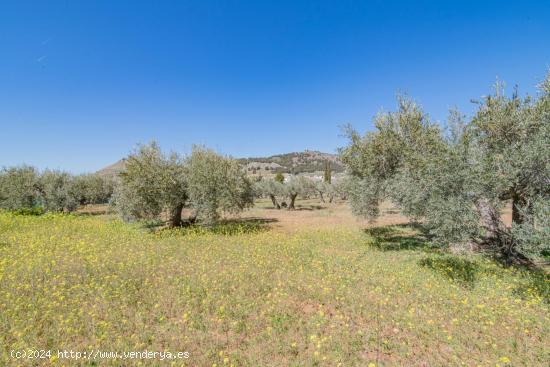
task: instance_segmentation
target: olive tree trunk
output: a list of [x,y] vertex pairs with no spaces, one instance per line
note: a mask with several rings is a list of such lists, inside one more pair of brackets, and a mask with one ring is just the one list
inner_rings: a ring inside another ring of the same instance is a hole
[[290,197],[290,203],[288,207],[288,210],[295,210],[295,201],[298,194],[291,194]]
[[325,203],[325,200],[322,192],[321,191],[317,192],[319,193],[320,201],[323,203]]
[[276,198],[275,195],[271,194],[269,196],[273,204],[276,209],[280,209],[281,207],[279,203],[278,203]]
[[[501,218],[500,212],[485,198],[481,198],[476,201],[476,208],[479,214],[482,225],[486,232],[481,244],[490,248],[495,251],[507,261],[505,262],[515,262],[522,263],[527,260],[524,256],[517,252],[516,245],[517,244],[513,237],[509,228],[507,228]],[[520,215],[518,212],[516,215]]]
[[182,222],[182,213],[184,205],[183,204],[179,204],[175,207],[174,207],[170,214],[169,226],[172,227],[176,227],[181,226]]

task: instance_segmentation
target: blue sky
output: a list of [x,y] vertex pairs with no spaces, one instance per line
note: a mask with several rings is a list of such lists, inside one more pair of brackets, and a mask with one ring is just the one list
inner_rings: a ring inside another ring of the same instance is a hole
[[258,156],[309,149],[333,152],[346,141],[339,137],[339,126],[350,123],[363,132],[372,128],[372,117],[380,110],[394,109],[396,92],[404,92],[415,98],[435,120],[445,120],[449,107],[456,106],[468,114],[474,110],[470,100],[489,93],[496,77],[519,87],[521,93],[536,93],[535,85],[542,80],[550,66],[550,1],[485,1],[273,1],[1,1],[0,7],[0,166],[24,163],[76,172],[94,171],[125,156],[137,143],[156,139],[164,149],[188,153],[193,143],[204,144],[235,157]]

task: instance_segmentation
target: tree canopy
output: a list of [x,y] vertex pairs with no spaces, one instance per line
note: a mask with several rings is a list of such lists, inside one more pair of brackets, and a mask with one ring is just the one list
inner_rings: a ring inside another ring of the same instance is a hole
[[[379,213],[379,203],[384,200],[391,200],[401,207],[405,214],[424,223],[436,242],[444,244],[475,244],[488,247],[507,259],[536,256],[549,248],[548,221],[543,219],[548,212],[550,193],[550,76],[542,86],[540,96],[535,99],[528,97],[522,99],[515,93],[511,98],[504,95],[502,85],[497,85],[494,94],[480,101],[476,114],[468,122],[458,111],[451,111],[446,131],[432,121],[411,98],[399,97],[397,111],[379,114],[374,120],[375,130],[362,136],[348,126],[346,131],[350,144],[341,150],[341,158],[351,175],[349,195],[354,213],[374,219]],[[513,223],[510,229],[502,220],[503,207],[511,202]]]

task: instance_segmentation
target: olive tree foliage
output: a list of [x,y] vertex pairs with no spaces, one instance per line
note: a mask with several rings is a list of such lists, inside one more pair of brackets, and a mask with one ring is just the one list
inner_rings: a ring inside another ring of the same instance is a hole
[[71,212],[77,209],[79,203],[73,195],[71,189],[74,182],[74,179],[72,175],[66,172],[53,170],[45,170],[42,174],[39,179],[38,189],[40,193],[40,199],[41,205],[46,212]]
[[39,173],[34,167],[28,166],[3,168],[0,172],[0,208],[9,210],[28,209],[33,208],[40,205],[40,178]]
[[[319,198],[322,203],[326,203],[325,196],[327,196],[327,198],[331,188],[331,184],[329,182],[322,180],[324,181],[315,181],[313,184],[313,189],[316,194]],[[328,200],[333,201],[330,198]]]
[[83,174],[81,175],[74,176],[70,190],[71,194],[78,203],[79,205],[98,204],[105,204],[109,202],[113,194],[114,188],[116,183],[114,178],[103,176],[96,174]]
[[[279,209],[286,206],[288,210],[295,210],[295,202],[298,196],[308,196],[312,194],[319,194],[319,190],[325,190],[325,187],[318,186],[316,182],[304,176],[290,176],[286,182],[282,183],[277,178],[271,179],[263,179],[255,183],[256,195],[270,198],[273,204],[274,208]],[[288,205],[285,199],[288,199]]]
[[279,202],[280,198],[285,194],[284,184],[274,179],[261,179],[255,183],[256,196],[261,196],[269,198],[276,209],[281,209],[281,205]]
[[288,210],[295,210],[295,201],[298,195],[307,196],[313,193],[315,189],[315,185],[313,181],[303,176],[292,176],[284,185],[284,189],[285,193],[289,200]]
[[222,213],[237,213],[253,205],[254,195],[254,188],[252,183],[246,176],[245,172],[236,160],[218,154],[212,150],[199,146],[195,146],[191,154],[186,160],[186,179],[189,198],[196,217],[208,225],[215,223],[220,217]]
[[350,179],[348,175],[341,177],[336,178],[338,179],[333,179],[329,188],[328,192],[329,202],[333,202],[333,200],[337,198],[341,200],[347,200],[348,194],[349,193]]
[[398,98],[398,111],[376,115],[374,123],[376,131],[368,133],[363,137],[350,127],[345,128],[351,145],[341,150],[341,159],[348,169],[350,178],[349,193],[350,203],[354,212],[359,215],[372,219],[376,218],[379,214],[379,203],[389,197],[401,205],[406,214],[414,217],[423,216],[425,200],[423,196],[427,194],[429,190],[416,189],[417,184],[421,185],[425,182],[419,179],[422,173],[429,168],[430,161],[429,156],[435,157],[439,156],[444,146],[444,142],[439,127],[429,122],[424,114],[416,104],[410,100],[403,98]]
[[130,154],[126,162],[125,170],[119,174],[119,183],[115,189],[113,203],[121,215],[125,220],[157,220],[162,219],[163,215],[168,217],[168,225],[173,226],[181,225],[181,215],[188,198],[185,166],[182,158],[174,153],[167,155],[163,153],[157,143],[153,142],[146,145],[140,145],[134,152]]
[[94,175],[86,175],[74,176],[67,172],[56,170],[45,170],[41,172],[31,166],[17,166],[3,169],[0,173],[0,207],[8,210],[37,209],[48,212],[72,212],[80,205],[91,203],[107,202],[112,194],[112,184],[107,179]]
[[322,181],[314,181],[314,191],[317,195],[322,203],[331,203],[337,198],[341,200],[346,200],[348,192],[348,177],[338,177],[340,178],[330,180],[332,182]]
[[[379,214],[378,208],[381,201],[389,199],[401,207],[405,214],[424,223],[439,244],[476,244],[494,250],[506,259],[532,258],[549,249],[547,216],[550,193],[550,79],[546,78],[539,99],[519,98],[515,93],[510,99],[503,94],[501,86],[497,84],[496,93],[480,101],[477,113],[468,123],[456,110],[451,113],[446,133],[426,115],[411,99],[399,98],[396,112],[378,114],[375,120],[375,130],[361,137],[354,129],[348,128],[349,145],[341,150],[341,158],[350,173],[349,199],[355,213],[373,219]],[[512,206],[512,226],[507,228],[502,219],[502,210],[509,202]]]

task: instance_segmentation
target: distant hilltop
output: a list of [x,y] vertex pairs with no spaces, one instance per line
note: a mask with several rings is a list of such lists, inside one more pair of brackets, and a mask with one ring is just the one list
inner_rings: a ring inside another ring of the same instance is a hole
[[[333,173],[338,173],[343,172],[344,168],[337,155],[315,151],[306,150],[302,152],[294,152],[264,157],[238,158],[237,160],[244,166],[248,173],[252,174],[275,173],[290,173],[294,174],[305,173],[311,173],[325,170],[325,165],[329,162]],[[115,176],[125,169],[126,158],[124,158],[98,171],[97,174],[104,176]]]
[[115,163],[105,167],[96,172],[98,175],[105,176],[116,176],[125,169],[126,162],[126,158],[123,158]]

